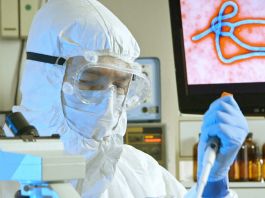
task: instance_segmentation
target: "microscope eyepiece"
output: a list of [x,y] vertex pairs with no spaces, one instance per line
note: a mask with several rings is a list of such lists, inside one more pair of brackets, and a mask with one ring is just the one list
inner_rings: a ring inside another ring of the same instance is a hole
[[14,136],[29,135],[38,136],[38,132],[36,128],[28,123],[23,114],[19,112],[14,112],[16,113],[10,113],[10,114],[6,116],[6,120],[5,120],[7,125],[11,130],[14,135]]

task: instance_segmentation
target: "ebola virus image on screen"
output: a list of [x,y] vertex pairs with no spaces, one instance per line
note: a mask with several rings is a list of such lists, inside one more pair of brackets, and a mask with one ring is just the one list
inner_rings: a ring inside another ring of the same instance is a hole
[[219,1],[199,0],[195,3],[191,0],[181,0],[181,12],[183,29],[187,76],[188,84],[217,84],[224,83],[265,82],[265,11],[265,0],[241,0]]

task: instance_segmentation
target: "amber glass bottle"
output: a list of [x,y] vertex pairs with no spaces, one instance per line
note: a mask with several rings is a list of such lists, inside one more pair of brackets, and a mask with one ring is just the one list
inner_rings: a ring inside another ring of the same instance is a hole
[[193,147],[193,179],[196,183],[197,179],[197,162],[198,164],[197,159],[197,155],[198,145],[198,141]]
[[262,147],[262,161],[263,159],[262,167],[262,171],[261,174],[262,172],[262,177],[264,181],[265,179],[265,142]]
[[247,149],[246,140],[242,145],[239,152],[238,157],[239,161],[240,173],[240,181],[247,181],[248,179],[248,158]]
[[256,149],[256,145],[253,141],[253,133],[248,133],[248,134],[245,141],[242,146],[239,152],[239,159],[240,175],[240,179],[241,181],[245,181],[252,180],[253,176],[252,175],[252,164],[255,157]]
[[248,169],[249,171],[248,176],[248,180],[252,181],[254,180],[255,182],[255,176],[253,174],[257,175],[257,173],[258,171],[253,172],[253,170],[257,170],[256,166],[256,162],[258,157],[257,154],[258,156],[258,149],[256,144],[253,140],[253,134],[251,133],[249,133],[249,137],[247,138],[246,142],[248,146]]
[[229,173],[229,180],[232,181],[239,181],[240,179],[240,167],[239,163],[238,156],[237,156],[234,161],[230,168]]
[[262,178],[261,171],[262,166],[261,161],[261,155],[257,146],[256,147],[256,151],[253,159],[251,165],[252,163],[251,169],[252,167],[251,172],[251,174],[249,175],[253,176],[249,179],[252,181],[261,181]]
[[[196,183],[197,179],[197,166],[198,160],[197,162],[198,155],[197,157],[198,153],[198,142],[196,142],[193,147],[193,179]],[[200,138],[200,133],[199,136]]]

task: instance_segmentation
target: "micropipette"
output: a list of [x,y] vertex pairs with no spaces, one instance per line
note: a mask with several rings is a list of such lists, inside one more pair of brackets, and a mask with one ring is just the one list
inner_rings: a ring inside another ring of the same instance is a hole
[[203,168],[202,169],[201,175],[198,182],[197,187],[197,198],[201,198],[206,184],[212,167],[214,163],[216,158],[216,154],[219,148],[220,143],[219,138],[215,137],[213,137],[209,139],[204,156],[202,164]]
[[[210,137],[208,141],[207,145],[203,159],[202,164],[202,171],[199,180],[197,184],[197,198],[201,198],[206,184],[208,180],[209,175],[212,167],[215,161],[216,157],[220,144],[220,139],[217,137]],[[221,96],[222,97],[232,95],[232,94],[225,92],[223,92]]]

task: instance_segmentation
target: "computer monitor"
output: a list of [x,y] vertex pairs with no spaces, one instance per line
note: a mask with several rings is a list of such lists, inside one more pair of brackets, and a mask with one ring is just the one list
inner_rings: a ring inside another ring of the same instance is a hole
[[202,114],[206,111],[210,103],[219,97],[223,91],[232,93],[245,115],[265,116],[265,21],[265,0],[230,0],[226,1],[206,0],[169,0],[175,65],[177,83],[179,108],[181,113]]

